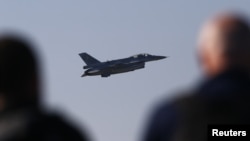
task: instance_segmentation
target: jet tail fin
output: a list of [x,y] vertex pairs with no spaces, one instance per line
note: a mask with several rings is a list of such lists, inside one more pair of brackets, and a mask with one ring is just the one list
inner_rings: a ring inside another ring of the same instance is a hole
[[93,57],[86,53],[80,53],[79,55],[82,59],[87,65],[91,65],[101,63],[101,62]]

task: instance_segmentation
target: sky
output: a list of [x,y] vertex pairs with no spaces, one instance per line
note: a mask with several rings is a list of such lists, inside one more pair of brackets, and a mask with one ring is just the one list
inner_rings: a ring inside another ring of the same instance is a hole
[[[250,1],[244,0],[190,0],[186,1],[182,0],[82,0],[49,0],[37,1],[27,0],[23,1],[13,0],[0,0],[0,33],[9,30],[18,32],[23,34],[30,38],[37,46],[37,51],[42,61],[44,90],[44,101],[49,108],[61,111],[70,118],[75,120],[79,126],[86,128],[89,132],[92,138],[97,141],[137,141],[141,138],[150,114],[159,101],[166,98],[166,101],[174,97],[177,92],[185,88],[195,85],[201,77],[196,54],[195,49],[197,41],[197,36],[201,26],[206,19],[218,12],[230,10],[242,12],[249,16],[250,12],[249,6]],[[102,78],[98,76],[80,78],[83,72],[84,63],[78,55],[80,52],[87,52],[101,61],[123,58],[140,53],[149,53],[155,55],[160,55],[169,56],[169,58],[155,62],[150,62],[146,64],[146,68],[132,72],[116,75],[106,78]]]

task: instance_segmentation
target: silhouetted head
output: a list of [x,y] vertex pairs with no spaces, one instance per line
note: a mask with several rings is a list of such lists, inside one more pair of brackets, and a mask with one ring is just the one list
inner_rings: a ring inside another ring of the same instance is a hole
[[32,45],[26,40],[18,36],[10,35],[4,35],[0,37],[0,99],[0,108],[11,107],[23,106],[32,105],[38,104],[39,95],[38,84],[38,65],[36,57],[32,50]]
[[203,28],[200,37],[198,50],[201,66],[205,73],[207,75],[212,77],[228,69],[236,67],[244,70],[248,70],[250,65],[250,29],[248,21],[243,16],[235,14],[228,13],[224,13],[216,16],[208,21]]

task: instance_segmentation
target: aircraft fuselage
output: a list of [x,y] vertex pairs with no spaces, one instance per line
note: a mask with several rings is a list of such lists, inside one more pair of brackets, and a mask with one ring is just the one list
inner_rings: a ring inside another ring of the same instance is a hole
[[113,74],[123,73],[136,70],[139,69],[141,69],[145,67],[145,62],[153,61],[163,59],[167,57],[163,56],[155,56],[147,54],[141,54],[132,56],[127,58],[110,61],[104,62],[100,62],[91,56],[86,53],[81,53],[80,55],[87,65],[83,67],[83,69],[87,69],[82,76],[91,76],[100,75],[103,77],[107,77]]

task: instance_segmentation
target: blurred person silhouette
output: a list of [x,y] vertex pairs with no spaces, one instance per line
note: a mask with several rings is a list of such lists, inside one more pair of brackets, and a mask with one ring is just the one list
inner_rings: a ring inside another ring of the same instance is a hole
[[204,26],[201,32],[197,48],[199,62],[205,78],[199,84],[196,88],[180,93],[183,95],[171,100],[166,100],[159,104],[153,113],[143,138],[144,141],[203,141],[207,140],[208,125],[221,124],[250,124],[250,80],[249,75],[250,71],[250,29],[249,24],[245,16],[237,13],[220,13],[208,21]]
[[39,63],[37,59],[37,55],[33,51],[33,46],[26,40],[22,37],[15,34],[3,34],[0,38],[0,140],[3,141],[87,141],[88,139],[86,134],[82,133],[78,129],[57,113],[50,113],[44,109],[41,103],[40,83],[39,78],[40,74]]

